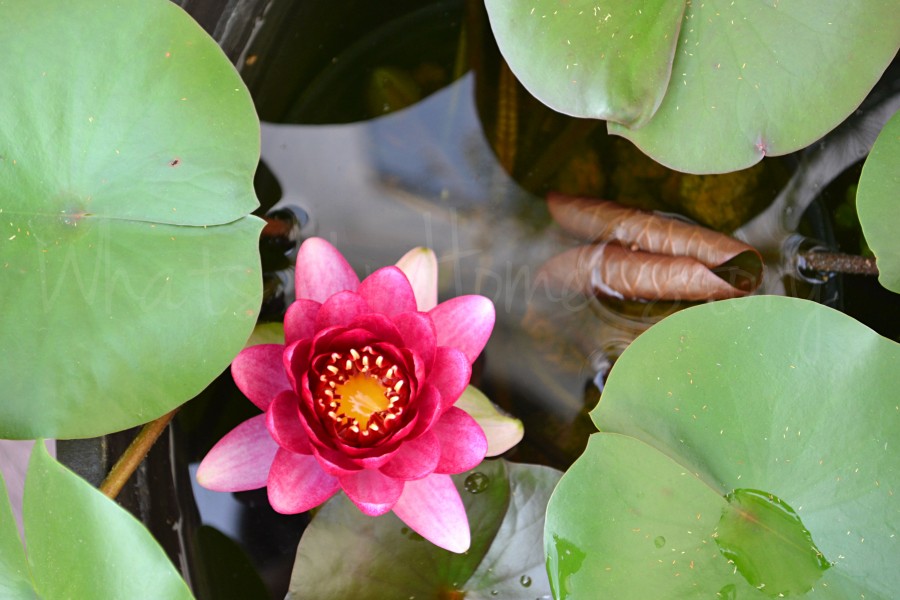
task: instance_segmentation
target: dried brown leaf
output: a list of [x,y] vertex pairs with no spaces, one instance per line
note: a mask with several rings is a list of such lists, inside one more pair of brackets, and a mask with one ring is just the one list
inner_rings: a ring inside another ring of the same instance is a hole
[[621,298],[651,300],[693,300],[722,299],[744,296],[755,290],[761,279],[763,264],[761,256],[755,249],[735,239],[703,227],[657,214],[624,207],[612,202],[551,193],[548,202],[551,214],[564,229],[595,244],[574,249],[553,258],[545,266],[554,282],[567,288]]

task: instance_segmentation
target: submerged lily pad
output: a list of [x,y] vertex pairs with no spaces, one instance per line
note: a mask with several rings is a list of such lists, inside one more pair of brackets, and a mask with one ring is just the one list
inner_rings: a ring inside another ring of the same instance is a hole
[[857,192],[857,210],[866,241],[876,255],[879,272],[879,281],[885,288],[900,294],[900,238],[897,234],[897,227],[900,222],[900,202],[897,192],[900,187],[900,111],[892,117],[881,131],[863,168]]
[[119,430],[160,416],[196,394],[227,366],[251,332],[261,301],[261,279],[257,240],[263,222],[246,214],[257,206],[251,180],[259,157],[259,128],[249,93],[219,48],[180,8],[165,0],[47,0],[38,11],[28,0],[12,0],[0,4],[0,49],[7,63],[0,98],[0,296],[4,308],[0,344],[4,351],[0,374],[5,399],[0,408],[0,438],[83,437]]
[[895,483],[900,475],[900,412],[895,391],[900,385],[900,347],[843,314],[804,300],[763,296],[713,303],[689,309],[667,318],[640,336],[616,362],[592,417],[602,433],[593,435],[585,453],[562,479],[548,507],[545,539],[552,585],[558,598],[578,598],[587,590],[608,597],[760,597],[809,593],[826,598],[894,598],[900,585],[898,537],[900,526]]
[[541,545],[544,513],[550,495],[561,474],[550,468],[497,461],[486,461],[474,470],[453,477],[465,505],[472,533],[472,545],[465,554],[455,554],[432,545],[410,530],[393,513],[372,519],[364,515],[343,495],[336,496],[320,509],[304,534],[299,545],[288,598],[310,599],[352,598],[356,600],[380,600],[386,598],[464,598],[471,600],[499,598],[531,600],[550,593]]
[[175,600],[189,600],[192,595],[163,550],[145,528],[121,507],[51,458],[41,442],[34,446],[25,486],[24,519],[27,559],[11,514],[3,483],[0,477],[0,583],[0,596],[13,599],[48,598],[163,598]]

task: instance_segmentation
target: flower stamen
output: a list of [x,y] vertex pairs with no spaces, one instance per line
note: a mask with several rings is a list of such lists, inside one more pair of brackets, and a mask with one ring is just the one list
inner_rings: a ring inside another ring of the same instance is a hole
[[336,436],[349,445],[369,446],[387,437],[402,424],[398,419],[410,399],[410,390],[403,368],[370,346],[366,346],[361,349],[352,348],[342,353],[334,352],[314,362],[318,365],[315,370],[325,369],[317,378],[320,383],[314,391],[315,409],[325,425],[332,429]]

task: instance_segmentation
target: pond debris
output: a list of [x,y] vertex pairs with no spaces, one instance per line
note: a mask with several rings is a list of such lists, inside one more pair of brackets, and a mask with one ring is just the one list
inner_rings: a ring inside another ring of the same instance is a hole
[[566,231],[590,243],[559,254],[546,262],[541,271],[555,284],[585,293],[632,300],[682,300],[697,301],[741,297],[752,293],[762,281],[763,259],[756,249],[736,239],[678,218],[621,206],[614,202],[551,192],[546,200],[552,217]]

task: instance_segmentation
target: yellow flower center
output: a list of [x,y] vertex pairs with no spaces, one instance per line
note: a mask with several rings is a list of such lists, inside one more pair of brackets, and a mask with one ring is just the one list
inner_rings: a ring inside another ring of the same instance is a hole
[[347,381],[336,386],[335,391],[335,397],[341,399],[339,411],[342,415],[356,420],[361,430],[367,429],[369,421],[373,414],[387,409],[391,403],[388,397],[388,388],[381,384],[379,380],[368,374],[358,373],[350,377]]
[[352,348],[346,352],[335,352],[329,355],[321,355],[314,362],[313,370],[317,381],[311,390],[315,399],[315,408],[323,423],[344,443],[359,447],[370,446],[391,434],[402,422],[400,418],[410,399],[410,387],[405,374],[398,365],[368,345],[359,350]]

